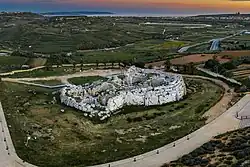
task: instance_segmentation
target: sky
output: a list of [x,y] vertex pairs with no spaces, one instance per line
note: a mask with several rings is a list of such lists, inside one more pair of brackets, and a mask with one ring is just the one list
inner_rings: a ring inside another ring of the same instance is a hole
[[87,11],[107,11],[117,13],[134,13],[171,14],[175,15],[182,14],[196,14],[219,13],[234,13],[238,12],[245,13],[250,13],[250,0],[0,0],[0,11],[23,11],[40,12],[63,11],[78,11],[82,10]]

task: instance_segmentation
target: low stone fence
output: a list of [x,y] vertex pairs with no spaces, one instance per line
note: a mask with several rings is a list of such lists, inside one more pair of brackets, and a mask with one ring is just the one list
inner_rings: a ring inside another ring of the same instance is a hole
[[217,73],[215,73],[206,69],[198,67],[196,67],[197,70],[207,74],[207,75],[220,79],[225,80],[233,84],[235,84],[240,86],[243,84],[231,78],[228,78],[224,76]]

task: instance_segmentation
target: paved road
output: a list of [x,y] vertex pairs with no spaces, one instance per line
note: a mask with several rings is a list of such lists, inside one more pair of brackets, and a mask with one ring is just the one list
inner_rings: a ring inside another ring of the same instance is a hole
[[1,103],[0,104],[0,166],[3,167],[12,167],[13,165],[12,157],[9,154],[9,150],[7,150],[7,146],[8,146],[6,138],[7,135],[8,137],[8,131],[5,131],[6,124],[4,123],[6,122],[5,119],[2,108]]
[[0,103],[0,167],[37,167],[33,165],[22,161],[17,155],[11,138],[8,127],[3,110],[1,102]]
[[183,47],[177,51],[179,52],[177,53],[183,53],[185,52],[190,48],[205,44],[212,42],[211,47],[210,45],[210,50],[213,51],[219,50],[219,43],[224,40],[231,38],[238,35],[242,34],[246,32],[246,30],[244,30],[239,32],[238,32],[232,35],[224,37],[225,38],[219,38],[210,40],[210,41],[199,43],[192,45]]
[[210,51],[214,51],[219,50],[220,39],[215,39],[211,41],[212,43],[210,49]]

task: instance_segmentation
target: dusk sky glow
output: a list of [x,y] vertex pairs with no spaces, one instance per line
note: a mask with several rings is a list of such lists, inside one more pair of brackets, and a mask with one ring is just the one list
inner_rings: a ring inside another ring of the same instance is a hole
[[243,13],[250,13],[250,1],[245,0],[206,0],[208,1],[200,0],[143,0],[0,0],[0,11],[32,11],[39,12],[52,11],[85,10],[94,11],[98,10],[105,11],[109,11],[119,13],[155,13],[178,14],[185,14],[208,13],[218,13],[227,12],[227,13],[239,11]]

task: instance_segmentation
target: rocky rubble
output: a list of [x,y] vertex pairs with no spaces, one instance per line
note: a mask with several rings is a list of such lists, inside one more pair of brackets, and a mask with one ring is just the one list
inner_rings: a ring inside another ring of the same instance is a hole
[[91,118],[97,118],[101,120],[105,120],[125,106],[136,105],[151,106],[158,105],[162,105],[167,103],[181,100],[186,93],[186,87],[183,79],[181,75],[167,73],[151,69],[145,69],[137,68],[133,66],[123,73],[119,75],[115,75],[109,76],[109,79],[105,82],[100,80],[95,82],[78,86],[74,85],[70,85],[62,89],[60,95],[61,102],[66,105],[77,109],[83,111],[85,116],[89,116]]

